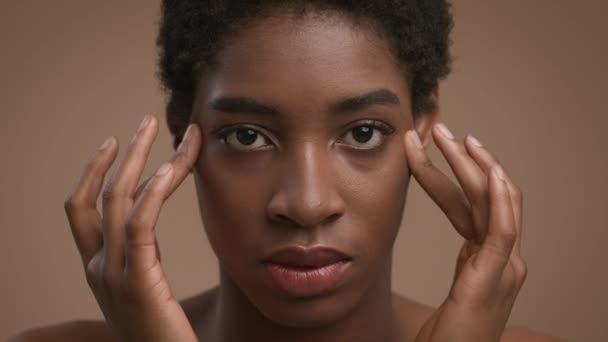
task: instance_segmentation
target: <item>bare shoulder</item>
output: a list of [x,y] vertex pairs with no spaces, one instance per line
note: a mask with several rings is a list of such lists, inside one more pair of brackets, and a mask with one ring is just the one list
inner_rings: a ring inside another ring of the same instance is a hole
[[29,329],[9,338],[8,342],[31,342],[54,341],[76,341],[99,342],[113,341],[110,331],[104,321],[94,320],[76,320],[57,324]]
[[403,328],[405,332],[406,339],[413,342],[418,332],[429,318],[435,309],[428,305],[416,301],[410,298],[394,293],[392,297],[401,320],[403,323]]
[[[38,327],[26,330],[15,335],[8,339],[8,342],[35,342],[58,341],[69,341],[104,342],[115,341],[105,321],[101,320],[75,320],[51,325]],[[180,303],[190,321],[196,330],[200,330],[202,323],[207,318],[209,305],[217,289],[213,289],[206,292],[184,299]]]
[[527,328],[523,327],[510,326],[505,329],[505,332],[502,337],[501,342],[566,342],[561,339],[534,331]]
[[213,325],[214,309],[218,293],[219,291],[217,286],[206,291],[184,299],[180,301],[180,303],[195,333],[199,339],[205,341],[210,340],[214,340],[214,330]]
[[[434,307],[418,302],[412,299],[398,294],[394,294],[395,299],[404,322],[404,327],[408,333],[408,340],[414,340],[416,334],[430,317],[435,310]],[[505,331],[500,342],[565,342],[563,340],[537,332],[524,327],[508,326]]]

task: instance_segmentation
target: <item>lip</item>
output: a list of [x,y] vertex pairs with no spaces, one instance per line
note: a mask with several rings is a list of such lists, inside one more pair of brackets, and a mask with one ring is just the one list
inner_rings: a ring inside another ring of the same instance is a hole
[[345,253],[333,248],[321,246],[318,246],[309,248],[293,246],[280,249],[280,250],[274,253],[264,260],[264,263],[268,263],[277,264],[295,267],[320,267],[329,265],[340,261],[353,259]]
[[286,294],[295,297],[303,297],[318,296],[331,291],[338,287],[345,279],[352,263],[352,258],[344,252],[328,247],[318,246],[313,248],[295,247],[289,247],[281,249],[263,261],[264,265],[275,285]]

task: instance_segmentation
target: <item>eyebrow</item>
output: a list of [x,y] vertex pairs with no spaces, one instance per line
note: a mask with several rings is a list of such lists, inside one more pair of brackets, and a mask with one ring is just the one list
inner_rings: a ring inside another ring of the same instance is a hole
[[[399,97],[393,92],[387,89],[381,88],[362,94],[342,99],[330,106],[331,112],[340,113],[356,112],[373,105],[391,106],[400,104]],[[226,96],[213,99],[209,104],[209,108],[216,111],[230,113],[245,113],[265,115],[275,115],[280,113],[279,109],[271,104],[261,102],[252,98],[237,96]]]

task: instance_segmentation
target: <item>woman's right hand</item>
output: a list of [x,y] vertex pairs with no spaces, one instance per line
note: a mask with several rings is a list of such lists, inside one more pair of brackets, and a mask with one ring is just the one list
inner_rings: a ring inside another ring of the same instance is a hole
[[192,169],[198,156],[201,142],[200,130],[196,124],[191,124],[173,158],[161,166],[157,172],[138,188],[138,184],[152,145],[158,131],[158,121],[153,115],[147,115],[132,140],[124,158],[103,191],[103,216],[97,211],[96,202],[104,182],[104,177],[118,155],[118,142],[111,136],[99,149],[87,165],[74,190],[65,201],[65,209],[76,245],[81,255],[88,283],[105,317],[107,324],[119,341],[197,341],[195,333],[179,303],[173,295],[161,265],[160,254],[155,233],[155,226],[163,203],[183,181]]

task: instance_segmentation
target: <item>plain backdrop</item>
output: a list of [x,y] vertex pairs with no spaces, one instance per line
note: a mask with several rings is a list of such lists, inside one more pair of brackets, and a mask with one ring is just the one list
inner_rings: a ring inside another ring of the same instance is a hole
[[[608,341],[608,207],[608,172],[606,90],[608,51],[605,1],[528,0],[492,1],[457,0],[454,7],[456,25],[453,37],[454,71],[440,86],[442,118],[460,139],[471,132],[496,154],[525,193],[523,253],[530,273],[513,310],[510,322],[573,341]],[[0,176],[0,339],[25,328],[76,319],[103,317],[86,283],[81,263],[64,215],[63,202],[80,173],[85,162],[108,135],[115,135],[125,147],[144,113],[154,113],[163,119],[165,99],[156,76],[156,49],[154,44],[159,20],[159,1],[4,0],[0,1],[0,135],[2,158]],[[394,286],[397,291],[434,306],[439,305],[449,290],[455,259],[461,240],[444,215],[416,183],[412,182],[403,225],[395,246]],[[165,270],[178,297],[186,297],[217,284],[217,265],[200,222],[193,181],[190,177],[166,204],[159,219],[158,232]],[[145,178],[172,154],[171,139],[163,124],[145,173]],[[433,145],[430,156],[448,173],[449,169]]]

